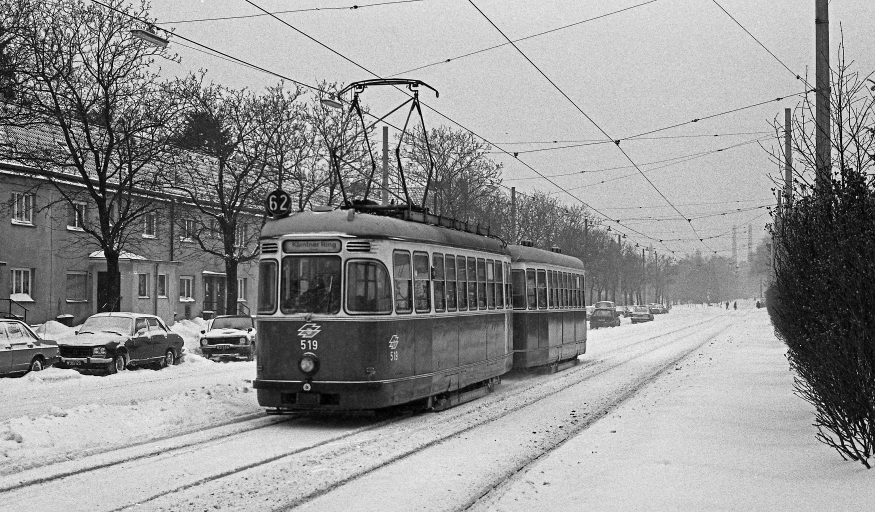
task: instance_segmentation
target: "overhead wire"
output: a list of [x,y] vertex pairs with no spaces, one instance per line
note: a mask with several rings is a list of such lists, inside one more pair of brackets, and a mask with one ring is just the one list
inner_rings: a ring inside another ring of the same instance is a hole
[[[656,0],[649,0],[649,1],[641,3],[621,9],[566,25],[514,40],[513,42],[519,42],[566,29],[592,21],[600,19],[640,7],[658,1]],[[496,49],[512,43],[503,43],[478,50],[461,55],[445,59],[389,75],[390,78],[428,68],[434,66],[460,60],[475,55]]]
[[[321,7],[278,11],[274,11],[273,14],[286,14],[317,11],[344,10],[355,10],[364,8],[396,4],[419,2],[424,0],[396,0],[368,4],[336,7]],[[253,14],[249,15],[241,15],[207,18],[183,20],[165,21],[162,23],[169,24],[175,24],[194,23],[210,21],[218,21],[244,19],[267,16],[265,14]]]

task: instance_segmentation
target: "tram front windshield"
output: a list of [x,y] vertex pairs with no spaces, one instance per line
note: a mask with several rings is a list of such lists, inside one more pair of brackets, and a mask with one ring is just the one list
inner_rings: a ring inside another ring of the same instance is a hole
[[289,314],[302,313],[335,314],[339,312],[341,299],[341,259],[337,256],[288,256],[283,259],[282,264],[280,302],[281,312]]

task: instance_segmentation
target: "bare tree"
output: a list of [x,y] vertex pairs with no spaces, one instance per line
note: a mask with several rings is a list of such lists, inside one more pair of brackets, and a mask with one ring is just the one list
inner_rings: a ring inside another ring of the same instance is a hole
[[68,176],[75,187],[66,186],[59,178],[46,181],[72,210],[84,199],[96,209],[96,220],[83,222],[81,241],[101,249],[107,263],[108,279],[98,284],[98,294],[107,298],[101,309],[116,308],[120,298],[119,256],[132,242],[134,230],[141,227],[144,216],[155,211],[151,202],[143,200],[143,192],[154,190],[158,180],[158,170],[179,116],[179,110],[166,84],[160,81],[154,64],[156,58],[170,58],[165,49],[148,44],[134,37],[129,30],[142,27],[134,19],[148,19],[148,3],[142,2],[134,7],[121,0],[108,0],[109,8],[78,0],[31,4],[32,10],[23,13],[19,29],[8,43],[17,57],[12,101],[6,103],[2,123],[5,132],[0,150],[3,158],[42,171],[45,176],[57,173]]
[[193,242],[202,252],[215,257],[224,263],[226,279],[225,311],[237,311],[239,265],[258,257],[257,238],[264,219],[260,210],[261,201],[266,193],[271,175],[267,159],[267,145],[262,123],[264,106],[259,98],[245,90],[235,90],[211,83],[206,85],[202,74],[178,81],[179,90],[187,110],[185,127],[177,141],[178,146],[188,151],[177,152],[172,174],[168,174],[169,186],[185,197],[184,202],[193,206],[192,212],[178,216],[176,221],[183,239]]

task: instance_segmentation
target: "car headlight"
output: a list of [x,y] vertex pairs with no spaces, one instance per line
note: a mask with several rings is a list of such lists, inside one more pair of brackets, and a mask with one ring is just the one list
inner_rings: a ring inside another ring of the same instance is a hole
[[207,343],[208,343],[206,338],[201,338],[200,343],[201,346],[203,347],[207,345]]
[[313,375],[318,371],[319,367],[319,361],[315,354],[311,353],[305,353],[301,358],[299,362],[299,367],[303,373],[309,376]]
[[247,340],[247,338],[245,337],[240,337],[238,341],[240,345],[246,344]]
[[92,356],[97,357],[105,357],[107,352],[105,347],[94,347],[92,350]]

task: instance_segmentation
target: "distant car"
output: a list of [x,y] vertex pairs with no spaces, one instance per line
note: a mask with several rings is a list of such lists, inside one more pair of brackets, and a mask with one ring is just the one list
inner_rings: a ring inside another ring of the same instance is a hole
[[207,329],[201,331],[200,344],[203,355],[208,358],[239,357],[244,357],[248,360],[254,360],[256,353],[256,331],[253,319],[249,316],[230,316],[217,316],[208,322]]
[[3,318],[0,322],[0,375],[15,374],[23,374],[33,371],[39,371],[55,364],[58,360],[58,347],[55,341],[42,339],[35,334],[27,324],[18,320]]
[[614,309],[600,308],[596,308],[593,313],[590,320],[590,328],[595,329],[601,327],[613,327],[620,326],[621,321],[619,316]]
[[631,317],[632,324],[649,321],[653,321],[654,317],[650,307],[641,305],[633,306]]
[[647,305],[647,306],[651,314],[658,314],[662,313],[660,305],[655,303],[651,303]]
[[600,301],[594,304],[595,309],[613,309],[616,307],[615,306],[614,302],[610,301]]
[[133,366],[156,364],[163,368],[175,364],[181,359],[184,341],[181,336],[171,331],[159,316],[125,312],[108,312],[96,314],[88,318],[75,335],[63,338],[58,341],[61,360],[59,366],[73,368],[79,370],[103,370],[113,374]]

